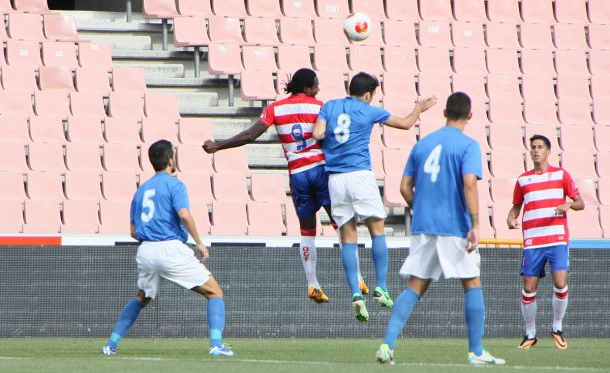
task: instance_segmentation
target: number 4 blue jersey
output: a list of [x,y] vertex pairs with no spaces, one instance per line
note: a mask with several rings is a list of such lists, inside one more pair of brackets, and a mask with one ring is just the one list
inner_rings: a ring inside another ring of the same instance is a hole
[[405,176],[413,177],[415,189],[413,206],[412,233],[436,235],[466,237],[471,226],[471,222],[465,200],[463,186],[463,175],[474,174],[480,180],[482,176],[482,165],[480,148],[477,142],[464,134],[457,128],[446,126],[421,139],[413,148],[408,159],[404,172]]
[[187,189],[183,182],[164,172],[157,174],[140,186],[136,192],[132,201],[130,213],[131,223],[135,225],[137,238],[142,241],[156,241],[179,240],[185,243],[188,239],[188,234],[178,215],[178,211],[183,208],[189,208],[188,194]]
[[380,107],[374,106],[355,98],[347,97],[343,99],[332,100],[324,104],[318,115],[318,119],[326,120],[327,126],[323,146],[323,150],[326,160],[326,172],[337,172],[342,173],[363,170],[371,170],[370,152],[369,148],[371,132],[375,123],[383,123],[390,118],[390,112]]

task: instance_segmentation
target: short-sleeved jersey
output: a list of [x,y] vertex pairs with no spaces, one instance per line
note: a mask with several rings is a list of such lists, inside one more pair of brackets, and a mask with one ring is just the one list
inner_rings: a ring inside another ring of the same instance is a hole
[[567,245],[569,241],[569,234],[566,215],[556,215],[555,208],[565,202],[567,197],[573,198],[581,194],[567,171],[561,168],[550,166],[544,173],[537,173],[533,169],[519,176],[515,185],[513,200],[514,205],[523,205],[522,228],[525,249],[558,245],[563,244]]
[[137,238],[142,241],[156,241],[179,240],[185,243],[189,237],[178,215],[178,211],[183,208],[189,208],[189,204],[187,188],[182,181],[164,172],[159,172],[137,189],[131,204],[131,223],[135,225]]
[[475,140],[465,135],[456,127],[446,126],[421,139],[413,148],[410,154],[403,175],[413,177],[415,187],[413,204],[412,233],[447,236],[466,237],[472,225],[464,194],[463,176],[467,174],[474,174],[480,180],[482,176],[482,164],[480,146]]
[[382,124],[390,118],[391,114],[383,108],[371,105],[356,98],[348,97],[342,99],[332,100],[324,104],[318,118],[325,120],[327,124],[323,148],[326,159],[326,172],[342,173],[363,170],[371,170],[370,150],[369,148],[371,132],[376,123]]
[[281,100],[272,103],[264,109],[259,119],[260,121],[268,126],[274,125],[284,150],[285,155],[288,161],[288,168],[290,173],[297,173],[324,164],[324,155],[320,145],[313,137],[313,127],[317,119],[318,114],[323,103],[316,99],[301,93],[293,95]]

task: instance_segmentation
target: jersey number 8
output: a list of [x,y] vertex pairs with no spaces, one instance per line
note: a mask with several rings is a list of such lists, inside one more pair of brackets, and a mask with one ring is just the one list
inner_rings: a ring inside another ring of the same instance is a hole
[[349,115],[345,113],[343,113],[338,116],[337,121],[337,126],[333,132],[335,137],[338,142],[342,144],[348,141],[350,134],[349,126],[351,125],[351,119]]

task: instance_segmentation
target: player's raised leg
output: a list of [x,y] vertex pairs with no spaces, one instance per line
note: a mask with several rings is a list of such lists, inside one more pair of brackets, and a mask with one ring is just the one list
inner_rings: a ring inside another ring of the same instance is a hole
[[101,352],[105,355],[115,355],[119,344],[121,340],[137,319],[142,309],[150,302],[151,298],[146,298],[143,290],[139,290],[135,297],[130,300],[124,307],[117,321],[110,337]]
[[342,263],[352,298],[352,302],[355,316],[358,321],[368,321],[369,315],[359,287],[358,272],[359,265],[357,251],[357,233],[355,219],[352,218],[340,227],[341,240],[342,244]]
[[225,317],[224,295],[222,290],[214,277],[210,276],[208,280],[201,286],[193,288],[192,290],[202,295],[208,299],[207,315],[210,334],[210,347],[209,354],[213,356],[233,356],[234,352],[227,346],[222,343],[222,334],[224,329]]
[[388,251],[384,229],[384,219],[375,217],[370,217],[366,222],[372,241],[372,258],[375,266],[376,282],[376,286],[374,292],[374,298],[381,306],[390,308],[393,306],[393,302],[388,292],[387,287],[388,255]]

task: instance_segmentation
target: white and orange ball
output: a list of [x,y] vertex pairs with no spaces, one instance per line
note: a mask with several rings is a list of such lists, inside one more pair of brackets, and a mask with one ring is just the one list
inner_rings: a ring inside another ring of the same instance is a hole
[[361,41],[366,39],[370,34],[372,30],[373,25],[371,20],[366,14],[359,12],[351,14],[344,20],[343,25],[344,33],[350,40],[355,41]]

